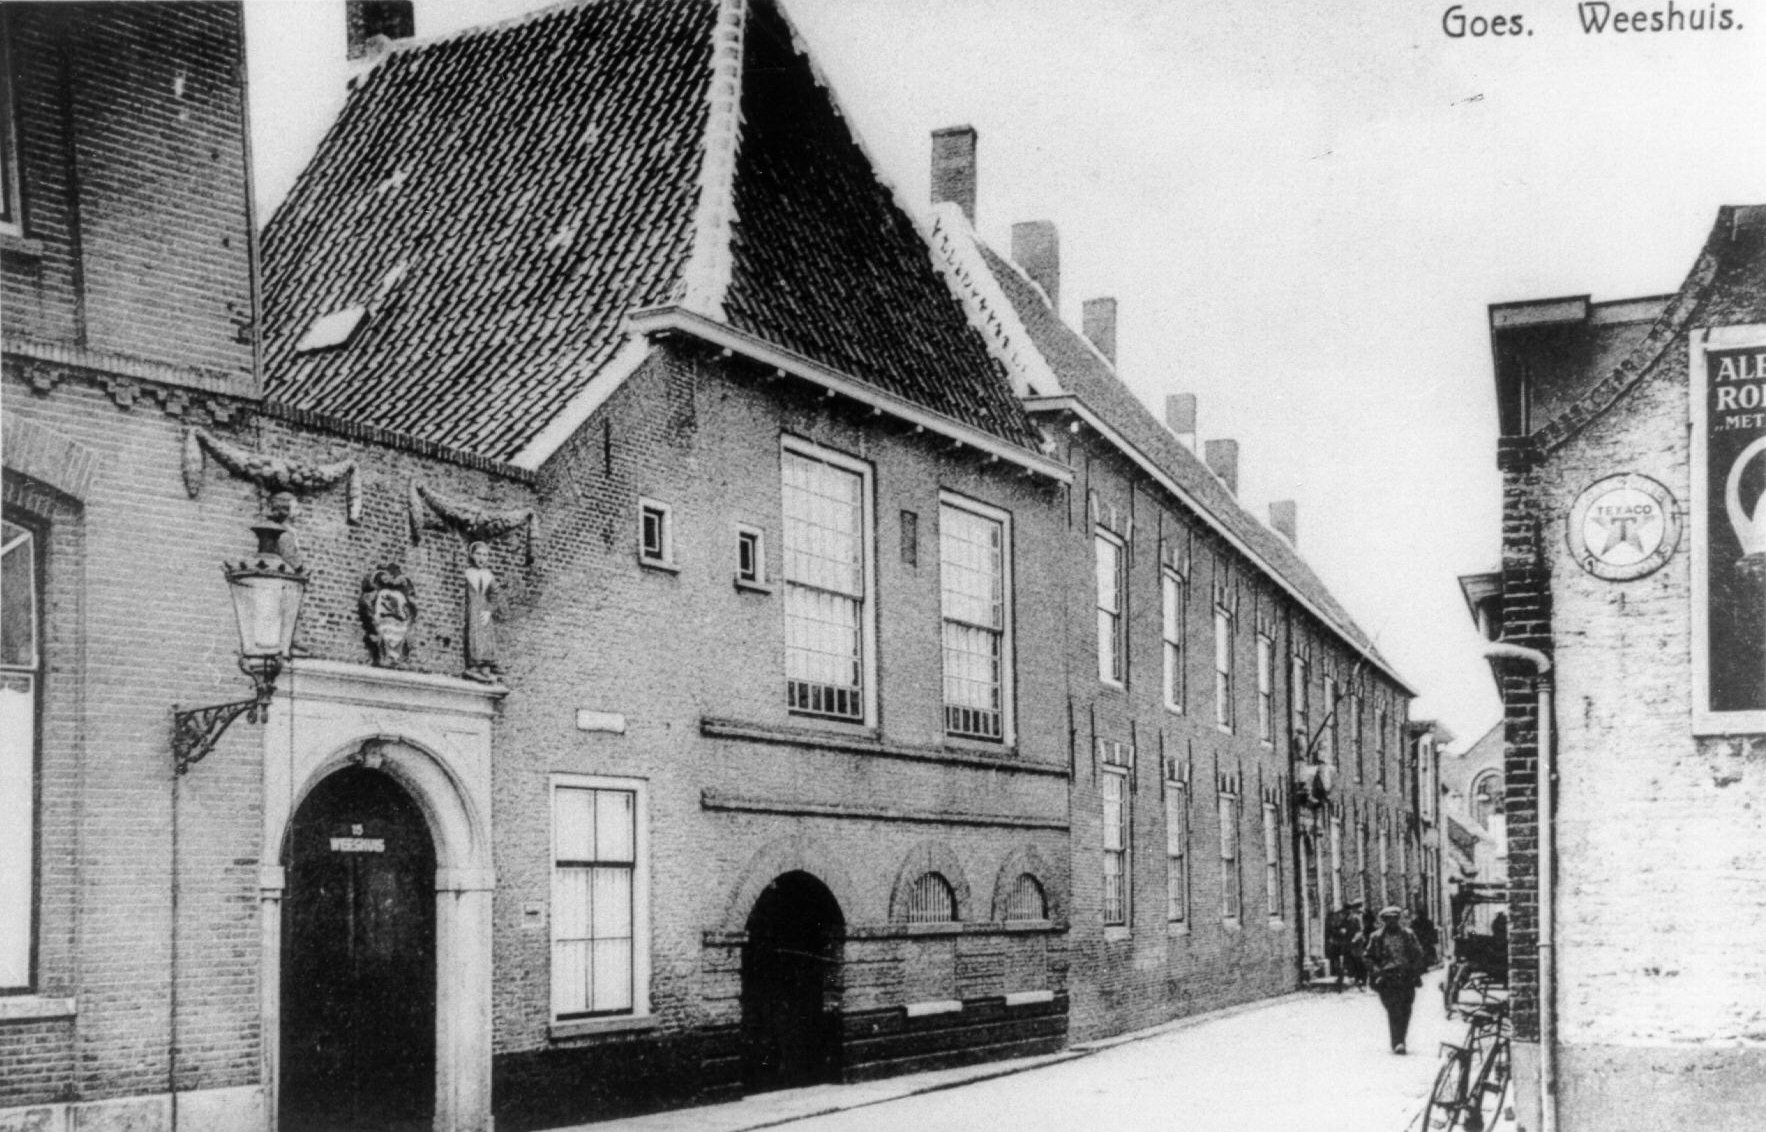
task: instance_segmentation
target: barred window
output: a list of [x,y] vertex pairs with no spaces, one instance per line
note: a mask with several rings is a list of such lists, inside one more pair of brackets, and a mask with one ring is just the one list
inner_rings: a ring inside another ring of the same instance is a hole
[[1239,862],[1239,822],[1238,799],[1237,795],[1224,793],[1219,798],[1220,859],[1222,863],[1221,914],[1224,919],[1235,920],[1241,916],[1242,892],[1242,881]]
[[914,880],[908,892],[906,918],[908,923],[947,923],[957,921],[957,908],[954,890],[946,878],[936,871],[927,871]]
[[866,476],[860,467],[819,452],[812,454],[790,446],[783,451],[783,562],[785,597],[787,703],[792,712],[861,721],[866,718],[867,585]]
[[1165,797],[1168,921],[1174,924],[1184,924],[1188,922],[1189,897],[1188,854],[1189,834],[1186,790],[1181,782],[1167,781]]
[[1232,730],[1235,721],[1234,702],[1234,616],[1226,608],[1217,606],[1215,610],[1215,678],[1216,722],[1219,727],[1228,731]]
[[1007,519],[1004,513],[947,500],[940,508],[940,548],[942,600],[945,726],[949,735],[996,740],[1005,738],[1006,696],[1010,666],[1008,632]]
[[1259,634],[1256,640],[1258,718],[1258,738],[1265,742],[1273,742],[1273,642],[1269,636]]
[[1167,569],[1162,574],[1162,641],[1164,698],[1166,707],[1182,713],[1185,704],[1186,622],[1185,612],[1187,591],[1184,580],[1175,571]]
[[32,962],[36,925],[35,869],[37,708],[40,674],[39,615],[40,546],[35,531],[7,520],[0,529],[0,992],[31,990],[34,978]]
[[637,980],[643,929],[638,903],[640,800],[636,784],[619,789],[602,780],[595,785],[554,783],[553,800],[552,1002],[555,1018],[636,1013],[641,991]]
[[1046,894],[1040,882],[1031,873],[1021,873],[1014,880],[1007,899],[1006,920],[1013,921],[1047,920],[1048,916]]
[[1262,807],[1263,821],[1263,837],[1265,881],[1267,914],[1271,920],[1280,920],[1283,914],[1282,881],[1278,809],[1273,803],[1264,803]]
[[1115,535],[1101,529],[1094,536],[1097,586],[1097,616],[1098,668],[1100,680],[1114,684],[1124,683],[1124,670],[1122,650],[1123,545]]
[[1126,772],[1107,766],[1100,778],[1102,799],[1103,839],[1104,921],[1106,925],[1126,925],[1128,906],[1128,799]]

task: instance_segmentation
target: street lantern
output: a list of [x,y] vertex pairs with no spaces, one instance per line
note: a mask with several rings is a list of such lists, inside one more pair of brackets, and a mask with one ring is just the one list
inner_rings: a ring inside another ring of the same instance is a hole
[[281,539],[289,532],[282,524],[270,521],[252,527],[260,542],[256,554],[242,561],[222,565],[230,589],[240,641],[239,666],[253,682],[254,694],[250,699],[188,711],[174,710],[173,746],[176,773],[181,775],[210,752],[230,724],[242,713],[253,723],[265,720],[277,677],[289,652],[308,576],[305,570],[287,561],[281,553]]

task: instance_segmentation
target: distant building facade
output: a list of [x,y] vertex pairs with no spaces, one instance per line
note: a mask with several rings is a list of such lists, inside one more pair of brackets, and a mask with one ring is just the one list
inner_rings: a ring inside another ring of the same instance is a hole
[[1752,1128],[1766,1099],[1766,1054],[1760,1036],[1766,1001],[1756,972],[1766,840],[1758,814],[1766,795],[1757,760],[1766,722],[1756,516],[1766,432],[1759,412],[1766,327],[1760,280],[1766,261],[1766,211],[1725,207],[1681,289],[1670,295],[1599,304],[1577,297],[1492,305],[1489,315],[1501,429],[1496,452],[1504,477],[1502,567],[1493,575],[1467,580],[1467,594],[1492,648],[1505,708],[1503,784],[1511,905],[1510,957],[1516,997],[1516,1068],[1522,1128],[1652,1129],[1695,1121],[1703,1128]]

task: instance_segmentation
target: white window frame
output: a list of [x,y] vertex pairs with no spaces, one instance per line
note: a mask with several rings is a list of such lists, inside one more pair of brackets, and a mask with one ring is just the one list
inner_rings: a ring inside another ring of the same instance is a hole
[[1177,570],[1165,566],[1161,573],[1161,622],[1164,704],[1167,709],[1180,714],[1185,711],[1188,654],[1187,645],[1187,581]]
[[36,989],[38,979],[36,942],[40,916],[38,882],[38,758],[40,718],[38,710],[43,678],[43,563],[47,526],[24,522],[8,513],[5,520],[21,532],[3,544],[5,550],[23,551],[29,576],[31,655],[22,662],[0,668],[0,680],[24,682],[23,717],[10,720],[22,732],[2,735],[8,749],[0,758],[0,790],[6,790],[8,819],[0,829],[6,853],[0,864],[7,871],[0,879],[0,894],[8,898],[0,910],[0,923],[6,928],[8,953],[0,972],[15,968],[22,978],[0,980],[0,996],[29,994]]
[[[939,552],[941,608],[941,634],[947,634],[952,624],[996,633],[998,642],[998,670],[997,689],[999,722],[998,735],[989,736],[951,729],[951,709],[962,705],[951,705],[947,683],[943,702],[945,735],[955,738],[1010,745],[1015,742],[1015,641],[1014,637],[1015,595],[1013,568],[1014,536],[1011,513],[952,492],[940,492]],[[945,584],[947,561],[945,550],[945,512],[947,508],[996,524],[999,529],[999,627],[994,629],[951,618],[945,605]]]
[[[638,501],[638,558],[641,565],[672,571],[677,570],[675,547],[675,535],[672,509],[669,505],[647,497],[640,497]],[[651,516],[655,516],[660,545],[655,553],[650,549],[647,534]]]
[[1167,920],[1172,929],[1187,931],[1190,918],[1189,847],[1190,829],[1187,786],[1181,781],[1169,778],[1165,785],[1166,848],[1167,868]]
[[1264,801],[1262,808],[1264,824],[1263,831],[1264,865],[1266,892],[1266,910],[1268,918],[1273,922],[1281,922],[1284,917],[1284,903],[1282,889],[1282,866],[1280,846],[1280,829],[1278,809],[1274,803]]
[[1222,867],[1221,916],[1224,923],[1239,924],[1243,914],[1243,893],[1239,820],[1239,795],[1221,791],[1218,804],[1219,848]]
[[859,717],[816,712],[803,708],[789,707],[789,690],[786,700],[790,714],[796,717],[874,726],[877,716],[876,536],[874,470],[867,462],[798,437],[786,435],[781,437],[780,489],[781,493],[781,543],[786,560],[782,566],[779,579],[781,588],[787,592],[784,615],[788,619],[790,615],[789,589],[798,584],[790,576],[789,528],[783,517],[784,480],[783,465],[786,453],[821,462],[859,476],[861,497],[860,562],[863,575],[860,600],[859,632],[861,713]]
[[[765,531],[759,527],[738,523],[736,527],[736,567],[734,579],[737,588],[766,592],[771,590],[767,567]],[[744,569],[743,558],[745,553],[750,557],[749,568]]]
[[557,931],[560,894],[558,792],[565,789],[627,792],[634,794],[632,889],[632,1009],[608,1012],[562,1012],[555,988],[549,983],[549,1016],[555,1025],[611,1023],[651,1017],[650,985],[651,961],[648,808],[648,783],[645,779],[557,773],[548,776],[548,819],[551,831],[551,911],[549,927],[548,971],[554,962],[559,941]]
[[1274,641],[1268,634],[1260,632],[1256,638],[1258,717],[1258,738],[1264,746],[1273,746],[1273,667]]
[[[1132,804],[1127,767],[1108,764],[1101,768],[1100,786],[1103,901],[1101,905],[1105,927],[1126,931],[1131,920],[1132,904],[1131,848]],[[1112,894],[1113,883],[1119,889]]]
[[[1097,585],[1095,604],[1098,623],[1098,672],[1100,681],[1107,686],[1121,688],[1126,686],[1126,664],[1124,654],[1124,609],[1127,584],[1126,547],[1124,540],[1106,528],[1099,526],[1094,529],[1094,561]],[[1113,605],[1106,605],[1103,584],[1104,577],[1102,556],[1105,545],[1111,547],[1115,557]],[[1108,639],[1106,643],[1106,618],[1108,618]]]
[[1217,728],[1225,733],[1233,733],[1236,721],[1236,683],[1234,678],[1236,662],[1236,617],[1227,607],[1216,604],[1214,611],[1215,641],[1214,646],[1215,680],[1215,720]]

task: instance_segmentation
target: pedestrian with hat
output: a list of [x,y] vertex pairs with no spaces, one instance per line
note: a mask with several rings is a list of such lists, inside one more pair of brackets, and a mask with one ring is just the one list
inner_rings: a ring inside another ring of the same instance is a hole
[[1402,1055],[1406,1053],[1406,1038],[1416,991],[1425,968],[1423,950],[1415,935],[1402,924],[1402,910],[1394,904],[1383,909],[1380,914],[1380,926],[1367,942],[1365,960],[1370,981],[1380,998],[1387,1016],[1392,1053]]

